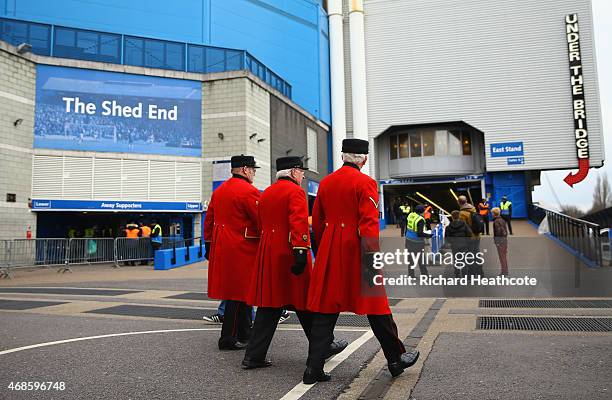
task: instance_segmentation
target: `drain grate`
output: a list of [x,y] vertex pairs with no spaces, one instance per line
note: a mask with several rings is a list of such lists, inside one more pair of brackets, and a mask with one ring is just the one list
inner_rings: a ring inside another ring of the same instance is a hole
[[612,331],[612,318],[576,318],[554,317],[526,317],[504,316],[479,316],[476,322],[478,330],[511,330],[534,331],[567,331],[590,332],[607,332]]
[[510,299],[504,300],[479,300],[479,308],[612,308],[612,300],[540,300],[536,299],[532,300]]
[[186,293],[165,297],[168,299],[172,299],[191,300],[214,300],[212,299],[208,298],[207,293],[199,292],[190,292]]
[[112,289],[114,290],[81,288],[10,288],[0,288],[0,293],[17,293],[40,294],[76,295],[106,296],[117,296],[141,292],[137,290],[120,290]]
[[41,307],[54,306],[54,305],[67,304],[64,302],[57,302],[35,301],[8,300],[0,300],[0,310],[27,310]]

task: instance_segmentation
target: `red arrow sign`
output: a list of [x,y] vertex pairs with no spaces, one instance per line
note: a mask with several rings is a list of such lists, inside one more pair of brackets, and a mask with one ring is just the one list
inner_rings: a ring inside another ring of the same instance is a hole
[[582,181],[587,177],[589,170],[589,159],[579,159],[579,168],[576,174],[569,173],[563,180],[571,187],[573,187],[573,185]]

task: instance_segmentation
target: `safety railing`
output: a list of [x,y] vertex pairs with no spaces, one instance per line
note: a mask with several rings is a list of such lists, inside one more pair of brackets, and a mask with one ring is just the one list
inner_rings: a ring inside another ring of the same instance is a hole
[[528,217],[534,222],[540,224],[546,217],[549,233],[576,252],[579,256],[587,260],[589,264],[597,266],[602,266],[602,242],[601,227],[597,224],[579,219],[533,204]]
[[[87,264],[111,264],[118,268],[121,264],[134,266],[136,262],[147,263],[154,259],[154,249],[150,238],[72,238],[68,239],[58,238],[47,238],[45,239],[22,239],[0,240],[0,277],[11,277],[11,270],[18,268],[45,267],[59,266],[58,272],[70,272],[70,265]],[[188,239],[169,237],[163,237],[161,249],[173,249],[173,254],[176,254],[176,248],[193,246],[200,239],[200,248],[199,253],[201,254],[203,245],[200,238]],[[186,255],[188,261],[189,254]]]
[[195,238],[187,239],[183,239],[179,241],[173,241],[171,247],[173,251],[172,253],[171,264],[173,265],[177,263],[177,254],[176,249],[183,247],[186,249],[184,257],[186,262],[190,261],[190,248],[194,247],[198,242],[198,257],[202,258],[204,251],[204,241],[202,237],[197,237]]
[[126,35],[116,33],[97,31],[5,18],[0,18],[0,39],[15,46],[28,42],[32,47],[31,51],[38,55],[128,65],[150,68],[156,68],[197,73],[214,73],[228,71],[248,70],[288,98],[292,98],[292,88],[290,84],[248,52],[243,50],[225,48]]

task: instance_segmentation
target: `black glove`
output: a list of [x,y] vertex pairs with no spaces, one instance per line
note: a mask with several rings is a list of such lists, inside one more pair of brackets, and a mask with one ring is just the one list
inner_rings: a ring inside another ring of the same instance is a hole
[[209,260],[210,251],[211,247],[211,242],[205,242],[205,253],[204,258],[207,260]]
[[307,260],[308,249],[302,248],[297,248],[293,250],[295,261],[291,268],[291,272],[295,275],[299,275],[303,273],[306,268]]
[[374,253],[365,253],[363,256],[363,277],[367,282],[370,288],[374,287],[374,277],[379,274],[379,270],[375,269],[373,265],[374,263]]

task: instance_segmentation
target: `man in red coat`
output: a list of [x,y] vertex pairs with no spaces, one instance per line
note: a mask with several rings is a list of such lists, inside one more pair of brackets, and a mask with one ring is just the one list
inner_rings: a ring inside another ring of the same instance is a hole
[[206,213],[204,224],[204,235],[206,250],[206,257],[209,261],[208,270],[208,296],[212,298],[226,300],[225,315],[218,344],[220,350],[240,350],[245,348],[250,335],[252,307],[246,305],[246,300],[259,241],[259,235],[257,223],[257,211],[260,195],[259,190],[252,185],[257,166],[253,157],[242,155],[231,157],[232,177],[214,191]]
[[417,361],[419,354],[415,349],[407,353],[398,335],[383,285],[373,287],[373,279],[377,272],[372,266],[373,254],[379,250],[379,226],[378,193],[376,181],[359,171],[367,161],[369,142],[357,139],[344,139],[342,147],[344,165],[321,181],[313,211],[313,230],[318,248],[308,293],[308,309],[315,312],[311,334],[307,367],[302,381],[307,384],[330,380],[331,376],[323,371],[325,353],[333,339],[333,330],[340,312],[348,311],[367,315],[371,327],[382,348],[392,375],[397,376]]
[[[305,169],[301,157],[292,156],[276,159],[277,181],[263,192],[258,209],[261,237],[258,250],[247,303],[258,307],[252,334],[242,364],[245,369],[260,368],[270,366],[271,362],[265,359],[283,309],[294,309],[306,335],[309,338],[312,324],[312,313],[306,311],[308,288],[312,266],[310,246],[307,197],[301,186]],[[326,357],[331,356],[340,352],[349,344],[345,341],[332,342]]]

